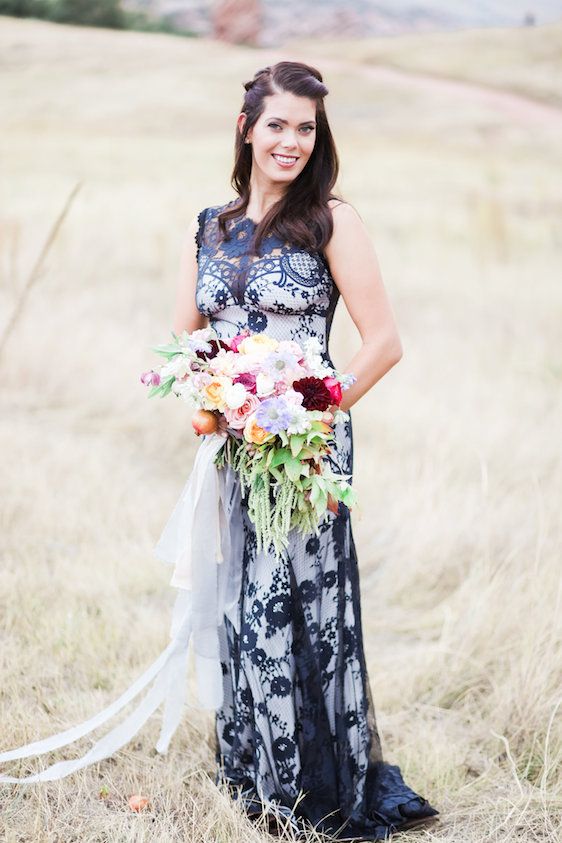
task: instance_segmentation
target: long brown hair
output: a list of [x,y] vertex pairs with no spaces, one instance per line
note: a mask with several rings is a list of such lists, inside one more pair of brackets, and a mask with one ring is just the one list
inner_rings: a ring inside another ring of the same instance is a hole
[[250,197],[250,178],[252,166],[252,147],[244,141],[248,132],[264,111],[264,98],[280,91],[316,100],[316,139],[310,158],[302,172],[289,185],[285,193],[269,210],[257,226],[254,235],[253,249],[256,255],[263,237],[272,232],[285,241],[312,251],[322,251],[329,241],[333,230],[332,214],[327,203],[330,198],[339,198],[332,193],[339,171],[339,159],[324,107],[323,98],[329,93],[317,68],[299,62],[282,61],[257,71],[251,81],[244,83],[245,94],[241,111],[247,114],[242,133],[237,125],[235,141],[235,161],[230,183],[241,199],[218,215],[218,221],[222,238],[229,239],[226,222],[246,213]]

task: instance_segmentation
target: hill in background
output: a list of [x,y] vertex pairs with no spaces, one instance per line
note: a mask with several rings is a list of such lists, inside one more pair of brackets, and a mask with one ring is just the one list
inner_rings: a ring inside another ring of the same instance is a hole
[[144,12],[155,19],[164,19],[173,27],[207,36],[218,35],[228,40],[249,41],[261,46],[282,44],[287,38],[337,36],[349,37],[390,36],[416,32],[433,32],[472,28],[499,27],[512,27],[553,22],[562,19],[562,10],[558,0],[496,0],[466,4],[453,4],[444,0],[430,0],[414,3],[410,0],[326,0],[320,3],[295,0],[237,0],[126,0],[123,5],[127,9]]

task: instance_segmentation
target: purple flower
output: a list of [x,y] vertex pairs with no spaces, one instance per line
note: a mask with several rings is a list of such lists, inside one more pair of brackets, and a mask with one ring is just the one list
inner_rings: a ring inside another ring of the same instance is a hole
[[291,420],[291,410],[286,401],[282,396],[269,398],[262,402],[256,411],[256,420],[259,426],[271,433],[275,434],[282,430],[286,430]]
[[264,358],[263,363],[263,369],[276,380],[282,377],[290,370],[295,369],[298,364],[296,356],[288,351],[273,351]]

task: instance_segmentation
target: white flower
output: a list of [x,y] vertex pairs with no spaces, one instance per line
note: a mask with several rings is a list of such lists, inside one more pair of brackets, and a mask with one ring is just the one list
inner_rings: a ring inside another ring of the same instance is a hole
[[307,411],[304,407],[294,404],[288,403],[290,414],[290,420],[286,429],[288,434],[300,434],[304,433],[311,428],[311,423],[307,416]]
[[348,389],[351,385],[357,381],[357,377],[352,373],[344,373],[340,378],[340,382],[343,390]]
[[304,342],[305,352],[305,363],[315,377],[323,378],[329,376],[333,376],[334,371],[328,362],[322,358],[323,349],[317,337],[310,337]]
[[306,339],[304,342],[305,355],[308,356],[317,354],[321,354],[322,350],[323,350],[319,340],[317,337],[313,336]]
[[172,358],[161,368],[160,373],[161,378],[164,378],[170,375],[174,375],[178,379],[183,377],[191,371],[190,359],[182,354],[177,354]]
[[339,408],[337,408],[334,414],[334,425],[344,421],[349,418],[349,414],[347,412],[343,411]]
[[195,372],[190,379],[193,384],[194,388],[201,389],[213,380],[213,376],[207,372]]
[[288,352],[292,354],[299,360],[304,356],[303,350],[299,344],[294,341],[290,340],[284,340],[280,341],[277,349],[279,352],[284,351]]
[[194,387],[193,383],[189,381],[183,382],[175,381],[172,387],[172,391],[185,402],[198,407],[202,406],[201,402],[200,391]]
[[257,374],[256,381],[256,394],[259,396],[263,396],[270,395],[274,391],[275,385],[274,379],[268,375],[262,372]]
[[285,399],[289,403],[297,405],[302,405],[304,398],[304,394],[291,388],[289,388],[284,394]]
[[246,399],[248,394],[245,386],[241,383],[235,383],[225,388],[224,393],[224,399],[227,407],[234,410],[240,408]]
[[185,329],[178,338],[178,344],[181,348],[183,352],[193,353],[196,351],[210,351],[211,347],[209,343],[210,339],[216,339],[216,332],[210,327],[196,330],[189,334]]
[[221,348],[214,358],[212,358],[211,364],[214,371],[217,374],[229,376],[236,376],[239,372],[238,368],[239,364],[238,360],[240,355],[232,351]]

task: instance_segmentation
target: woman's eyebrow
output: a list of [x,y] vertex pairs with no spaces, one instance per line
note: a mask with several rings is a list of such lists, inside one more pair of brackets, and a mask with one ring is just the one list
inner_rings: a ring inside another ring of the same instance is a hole
[[[288,125],[288,121],[282,118],[274,117],[270,117],[266,119],[273,119],[278,121],[281,123]],[[313,120],[309,120],[307,121],[302,121],[304,122],[298,125],[300,125],[311,124],[316,125],[315,121]]]

